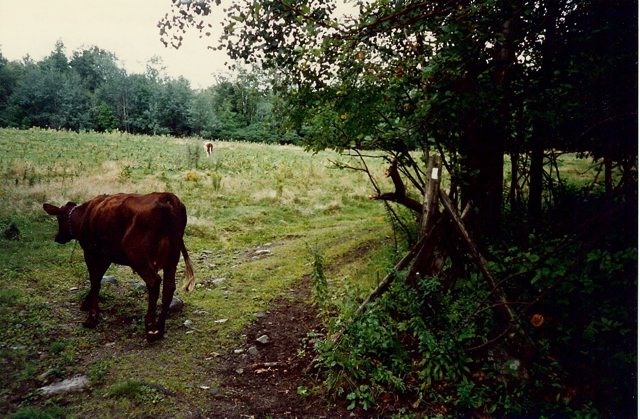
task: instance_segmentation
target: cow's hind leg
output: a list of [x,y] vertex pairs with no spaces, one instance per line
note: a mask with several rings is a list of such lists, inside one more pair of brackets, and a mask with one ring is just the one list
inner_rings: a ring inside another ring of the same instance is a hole
[[148,342],[156,341],[162,338],[164,334],[164,326],[161,330],[156,323],[156,314],[157,303],[159,296],[160,287],[162,280],[153,267],[146,267],[138,271],[140,275],[147,285],[148,291],[148,309],[145,319],[146,337]]
[[158,322],[158,330],[162,333],[164,333],[166,320],[168,316],[169,309],[176,288],[175,279],[177,260],[176,263],[169,263],[169,266],[164,268],[163,276],[164,278],[162,287],[162,304],[161,311]]
[[99,306],[99,293],[101,285],[101,281],[104,274],[110,265],[109,261],[87,257],[85,253],[85,261],[89,272],[90,286],[89,292],[81,306],[81,310],[89,312],[88,319],[82,324],[88,328],[93,328],[98,324]]

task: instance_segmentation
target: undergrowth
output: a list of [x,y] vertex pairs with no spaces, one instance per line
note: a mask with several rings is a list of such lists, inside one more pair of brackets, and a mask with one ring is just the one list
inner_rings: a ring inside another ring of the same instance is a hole
[[[470,262],[465,276],[447,282],[440,278],[424,278],[415,289],[405,284],[403,274],[397,272],[391,289],[368,306],[363,315],[352,317],[359,300],[346,283],[342,294],[350,294],[351,298],[336,298],[322,290],[314,296],[320,307],[326,307],[327,337],[314,343],[317,354],[315,367],[320,379],[303,393],[321,392],[346,401],[350,409],[370,414],[460,417],[480,416],[591,417],[631,417],[636,410],[637,378],[637,252],[634,229],[637,210],[634,202],[607,202],[604,216],[592,207],[573,213],[572,225],[560,225],[565,220],[554,216],[561,208],[550,208],[547,215],[556,219],[555,228],[531,233],[524,244],[505,240],[491,248],[490,268],[505,291],[516,316],[506,329],[499,324],[486,283]],[[315,278],[322,274],[321,258],[315,257]],[[619,230],[620,225],[630,225],[631,231]],[[334,343],[337,333],[343,331],[340,339]]]

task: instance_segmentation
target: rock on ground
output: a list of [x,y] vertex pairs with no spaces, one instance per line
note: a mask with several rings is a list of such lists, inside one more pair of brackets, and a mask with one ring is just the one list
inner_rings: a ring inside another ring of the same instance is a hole
[[81,391],[88,385],[89,381],[88,377],[84,375],[71,378],[58,383],[54,383],[50,385],[38,389],[45,395],[55,394],[70,391]]

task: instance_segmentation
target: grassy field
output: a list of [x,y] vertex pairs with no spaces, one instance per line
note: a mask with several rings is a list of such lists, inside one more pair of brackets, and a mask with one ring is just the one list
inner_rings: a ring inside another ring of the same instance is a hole
[[[0,325],[0,417],[16,412],[27,418],[45,412],[70,416],[186,417],[194,411],[206,411],[207,398],[202,396],[202,386],[215,387],[220,383],[206,355],[213,352],[228,353],[242,340],[241,331],[277,297],[284,295],[302,278],[312,273],[314,252],[322,252],[329,283],[337,295],[347,287],[366,294],[386,272],[395,239],[382,204],[367,198],[373,191],[364,173],[336,169],[330,159],[358,165],[347,157],[328,152],[311,154],[297,147],[215,141],[212,157],[205,156],[201,140],[131,135],[0,129]],[[126,283],[141,280],[127,268],[112,266],[106,274],[117,278],[118,285],[105,285],[101,292],[102,324],[93,331],[81,327],[86,315],[78,308],[88,289],[86,269],[80,249],[73,243],[58,245],[52,240],[58,223],[41,209],[44,202],[61,205],[69,201],[81,203],[97,195],[123,192],[146,193],[154,191],[174,191],[186,205],[189,220],[184,241],[196,266],[197,289],[191,293],[176,293],[186,303],[183,312],[169,318],[166,338],[155,346],[145,343],[143,320],[147,296]],[[91,379],[88,391],[44,398],[37,389],[55,380],[85,374]],[[590,167],[589,161],[568,158],[559,168],[566,174],[582,178]],[[182,395],[179,399],[163,398],[160,393],[132,387],[130,379],[155,383]],[[369,165],[383,189],[392,190],[391,180],[384,178],[382,161]],[[365,247],[374,251],[362,255]]]
[[[240,332],[255,316],[302,277],[311,273],[314,248],[321,250],[327,264],[370,242],[382,250],[391,233],[382,204],[366,199],[373,192],[362,173],[335,169],[328,159],[341,158],[333,153],[310,154],[297,147],[225,142],[215,142],[213,155],[207,158],[198,139],[69,132],[0,130],[0,271],[0,416],[26,409],[54,410],[63,402],[65,415],[87,416],[117,412],[129,416],[159,415],[180,417],[185,407],[175,400],[161,400],[157,393],[127,397],[127,379],[153,382],[184,395],[192,409],[204,403],[199,386],[215,386],[218,377],[212,376],[205,354],[229,352],[241,338]],[[142,281],[128,269],[113,265],[106,274],[118,278],[118,285],[105,285],[101,292],[102,324],[95,331],[82,328],[85,313],[79,311],[79,303],[89,288],[81,249],[73,243],[58,245],[52,241],[58,224],[41,209],[44,202],[61,205],[69,201],[81,203],[97,195],[124,192],[146,193],[154,191],[172,191],[186,204],[189,220],[184,241],[196,266],[197,289],[189,294],[179,292],[175,295],[185,301],[184,312],[169,319],[167,337],[160,344],[148,346],[145,340],[143,320],[147,296],[126,286],[127,281]],[[339,288],[346,280],[368,290],[376,284],[375,253],[363,259],[350,260],[332,269],[329,279]],[[43,398],[36,389],[58,379],[82,374],[90,377],[90,391]],[[269,257],[253,257],[254,249],[269,249]],[[224,289],[211,281],[224,277]],[[183,325],[187,318],[193,322],[191,328]]]

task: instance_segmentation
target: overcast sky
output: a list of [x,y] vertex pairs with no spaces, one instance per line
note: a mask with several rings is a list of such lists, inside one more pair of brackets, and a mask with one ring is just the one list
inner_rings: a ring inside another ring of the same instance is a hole
[[[171,0],[0,0],[0,53],[9,60],[22,60],[27,54],[37,62],[54,51],[56,41],[61,40],[65,46],[67,56],[84,46],[88,47],[95,46],[116,54],[122,67],[130,74],[144,72],[148,60],[155,55],[162,58],[168,75],[174,78],[183,76],[191,82],[192,88],[206,88],[215,82],[212,73],[227,73],[225,62],[230,61],[224,51],[206,49],[219,38],[215,31],[221,30],[221,25],[213,18],[207,21],[213,25],[212,37],[200,39],[196,29],[187,34],[180,49],[166,48],[160,41],[157,23],[167,13],[171,11]],[[222,21],[222,8],[215,8],[213,16],[218,11]]]

